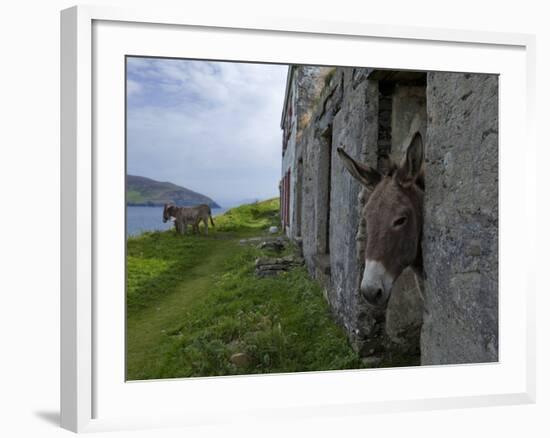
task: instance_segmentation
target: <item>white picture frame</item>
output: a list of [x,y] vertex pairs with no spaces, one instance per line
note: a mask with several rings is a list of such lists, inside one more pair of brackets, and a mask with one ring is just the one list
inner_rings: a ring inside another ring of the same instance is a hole
[[[283,416],[289,418],[460,407],[531,403],[535,401],[534,274],[527,261],[511,266],[507,253],[535,246],[535,173],[527,173],[526,157],[534,154],[534,39],[533,35],[496,33],[350,23],[302,21],[269,18],[230,20],[213,15],[203,16],[157,9],[135,10],[80,5],[61,12],[61,352],[61,426],[75,432],[217,423],[249,418],[266,419]],[[499,271],[509,280],[500,292],[502,349],[499,363],[437,367],[171,380],[147,382],[125,382],[120,367],[121,323],[124,318],[120,247],[108,249],[126,238],[120,234],[121,214],[106,220],[103,207],[119,202],[123,189],[124,173],[120,173],[123,125],[118,124],[124,103],[123,76],[119,75],[123,54],[276,62],[345,65],[364,65],[363,48],[379,45],[376,65],[383,67],[501,73],[501,82],[500,185],[503,249]],[[515,290],[519,295],[516,318],[511,322],[508,296]],[[528,223],[526,240],[515,238],[512,231],[519,220]],[[526,200],[523,208],[515,212],[508,208],[506,199],[516,196]],[[519,158],[506,152],[520,140],[524,150]],[[107,288],[117,291],[113,302],[97,297]],[[202,394],[190,404],[181,394]],[[180,42],[193,37],[193,46]],[[368,385],[370,392],[360,391],[361,385]],[[167,43],[179,37],[180,45]],[[518,169],[510,181],[513,166]],[[242,394],[229,400],[228,394]]]

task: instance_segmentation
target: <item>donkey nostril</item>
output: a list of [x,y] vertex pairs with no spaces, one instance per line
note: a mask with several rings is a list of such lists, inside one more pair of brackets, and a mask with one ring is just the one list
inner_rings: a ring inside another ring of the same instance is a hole
[[365,290],[362,290],[364,298],[366,299],[366,301],[375,306],[378,306],[383,300],[383,289],[379,287],[374,287],[370,288],[366,288]]

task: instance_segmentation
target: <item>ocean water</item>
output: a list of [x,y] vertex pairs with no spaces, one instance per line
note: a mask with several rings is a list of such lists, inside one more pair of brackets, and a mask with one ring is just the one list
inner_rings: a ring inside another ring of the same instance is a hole
[[[174,226],[171,221],[166,223],[162,223],[163,207],[127,206],[126,227],[126,232],[127,236],[135,236],[147,231],[153,231],[157,230],[164,231],[169,229]],[[212,215],[215,216],[222,214],[232,207],[227,207],[225,208],[220,208],[212,209]]]

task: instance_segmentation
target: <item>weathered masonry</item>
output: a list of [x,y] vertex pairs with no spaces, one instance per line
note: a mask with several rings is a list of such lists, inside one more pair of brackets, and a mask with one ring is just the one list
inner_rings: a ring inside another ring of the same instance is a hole
[[[290,66],[281,124],[283,131],[281,197],[282,223],[288,236],[301,245],[309,272],[322,284],[334,316],[345,329],[354,348],[374,364],[392,357],[418,358],[422,364],[485,362],[498,360],[498,79],[496,75],[382,70],[366,68],[342,68]],[[406,270],[398,281],[386,312],[381,313],[368,307],[358,293],[364,257],[365,228],[359,213],[368,195],[344,169],[335,149],[342,146],[350,155],[383,171],[390,157],[397,161],[402,158],[406,141],[413,131],[420,131],[425,141],[426,186],[423,243],[426,278],[423,298],[412,273]]]

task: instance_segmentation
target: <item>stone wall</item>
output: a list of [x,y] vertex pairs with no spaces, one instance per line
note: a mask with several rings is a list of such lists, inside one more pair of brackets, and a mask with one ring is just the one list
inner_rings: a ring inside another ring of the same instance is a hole
[[448,73],[427,73],[427,102],[428,120],[426,146],[426,177],[425,220],[423,246],[426,275],[425,293],[427,311],[425,315],[421,340],[422,364],[489,362],[498,360],[498,77],[493,75]]
[[[343,146],[355,156],[365,157],[369,152],[365,142],[369,113],[372,109],[367,98],[367,82],[365,77],[353,81],[354,69],[337,68],[331,71],[318,100],[312,110],[310,123],[304,129],[299,146],[303,160],[303,177],[302,244],[304,257],[310,273],[324,285],[325,295],[336,318],[345,329],[356,349],[361,350],[363,345],[361,340],[373,331],[376,320],[365,315],[366,309],[358,293],[361,266],[357,251],[356,235],[359,221],[358,208],[358,198],[361,191],[360,185],[348,175],[336,153],[336,147]],[[370,149],[371,159],[376,159],[375,142]]]
[[290,224],[287,231],[290,236],[294,238],[300,237],[301,211],[302,200],[299,195],[303,195],[302,187],[303,181],[303,174],[299,160],[301,156],[301,140],[304,127],[308,125],[311,117],[311,109],[319,95],[321,89],[324,84],[323,80],[325,75],[331,68],[311,66],[293,66],[287,105],[287,111],[291,112],[292,116],[288,122],[289,136],[286,150],[282,160],[282,175],[289,169],[291,173],[290,210]]
[[427,164],[424,239],[423,244],[426,275],[426,295],[427,307],[422,334],[422,364],[489,362],[498,360],[498,77],[493,75],[449,73],[429,73],[427,86],[428,122],[426,157]]
[[368,81],[359,69],[337,69],[334,80],[338,85],[341,98],[332,122],[332,155],[331,226],[331,276],[329,300],[340,316],[354,346],[364,356],[373,355],[381,346],[379,323],[380,317],[367,306],[358,291],[364,262],[358,256],[358,244],[356,237],[359,225],[359,210],[362,206],[359,199],[362,188],[349,174],[344,168],[342,161],[336,153],[336,147],[344,147],[349,153],[366,161],[376,162],[376,145],[367,143],[371,124],[376,122],[374,115],[377,109],[376,99],[369,99],[368,88]]

